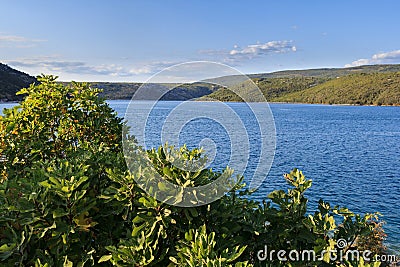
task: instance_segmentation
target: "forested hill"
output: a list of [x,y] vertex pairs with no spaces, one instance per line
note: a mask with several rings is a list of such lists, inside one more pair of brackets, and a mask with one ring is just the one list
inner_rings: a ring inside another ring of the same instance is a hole
[[38,81],[33,77],[27,74],[12,68],[7,65],[0,63],[0,102],[22,100],[22,95],[17,96],[16,93],[18,91],[22,88],[27,87],[33,83]]
[[[206,83],[201,83],[199,82],[197,83],[178,85],[174,88],[175,84],[167,84],[166,86],[173,89],[169,91],[160,100],[172,100],[183,101],[191,99],[199,98],[217,91],[221,87]],[[99,82],[91,83],[92,86],[102,89],[103,91],[100,95],[108,99],[131,99],[134,94],[137,90],[142,84],[140,83],[121,83]]]
[[252,78],[268,78],[291,77],[295,77],[304,76],[309,77],[330,78],[334,78],[343,76],[351,74],[362,73],[377,73],[396,72],[400,72],[400,64],[381,64],[377,65],[366,65],[354,67],[344,68],[322,68],[316,69],[294,70],[286,70],[269,73],[251,74],[247,75]]
[[[0,63],[0,102],[15,101],[21,101],[24,96],[15,94],[21,89],[28,86],[33,83],[37,83],[37,79],[23,72],[14,69],[4,64]],[[178,86],[163,96],[161,100],[180,100],[182,101],[190,99],[198,98],[202,96],[210,94],[220,88],[220,87],[206,83],[195,83],[191,84],[187,84]],[[92,82],[90,86],[102,89],[103,91],[100,95],[108,99],[131,99],[133,95],[142,84],[140,83],[127,83],[105,82]],[[67,82],[62,82],[63,84],[67,84]]]
[[[382,105],[400,105],[400,65],[372,65],[370,66],[365,66],[337,69],[317,69],[285,71],[271,73],[257,74],[253,74],[249,75],[258,86],[264,95],[267,101],[276,102],[339,104]],[[241,101],[239,97],[226,89],[221,89],[211,94],[200,98],[200,100]],[[240,95],[254,95],[253,91],[243,87],[240,90]],[[224,77],[216,78],[215,81],[219,81],[229,79],[229,77]]]
[[270,99],[271,101],[284,102],[289,102],[335,104],[388,105],[400,105],[400,72],[394,73],[365,73],[353,74],[335,78],[325,82],[311,87],[307,89],[294,92]]
[[[398,65],[371,65],[347,68],[330,68],[299,70],[289,70],[270,73],[252,74],[247,75],[256,83],[263,93],[267,101],[342,104],[353,104],[400,105],[399,95],[400,93],[400,84],[396,73],[400,73],[400,64]],[[194,83],[179,86],[164,96],[162,100],[186,100],[196,98],[200,100],[243,101],[239,97],[232,93],[228,90],[208,83]],[[139,87],[141,83],[93,83],[93,86],[104,89],[102,96],[108,99],[130,99]],[[227,76],[208,80],[206,82],[220,83],[233,78],[231,76]],[[243,86],[241,94],[251,96],[247,99],[251,99],[255,93]],[[392,79],[392,83],[384,82],[386,79]]]
[[[383,105],[400,105],[400,64],[395,65],[372,65],[347,68],[329,68],[302,70],[289,70],[270,73],[252,74],[248,75],[258,86],[264,95],[266,100],[272,102],[288,102],[311,103],[338,104]],[[226,76],[195,83],[180,85],[163,96],[162,100],[183,100],[196,99],[201,100],[244,101],[230,91],[211,83],[225,83],[234,80],[234,76]],[[13,69],[6,65],[0,63],[0,101],[9,101],[20,100],[21,96],[14,95],[18,90],[36,81],[36,79],[22,72]],[[103,89],[101,95],[107,99],[130,99],[142,83],[93,82],[91,86]],[[246,96],[251,102],[258,93],[244,86],[238,86],[241,95]],[[170,83],[167,87],[173,87]]]

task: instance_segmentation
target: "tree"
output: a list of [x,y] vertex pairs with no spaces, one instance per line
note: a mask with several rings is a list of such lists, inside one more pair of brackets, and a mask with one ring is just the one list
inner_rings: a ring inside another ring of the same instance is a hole
[[18,94],[26,94],[24,101],[18,106],[5,111],[5,116],[0,119],[0,137],[1,147],[0,152],[3,158],[1,163],[2,177],[0,200],[1,207],[0,232],[3,253],[2,258],[11,262],[15,261],[23,265],[31,265],[36,258],[53,265],[58,265],[63,261],[83,262],[93,260],[94,251],[102,252],[105,245],[113,244],[109,236],[113,226],[112,220],[107,216],[112,216],[112,211],[108,211],[98,199],[104,189],[108,187],[111,181],[107,177],[106,170],[112,166],[119,166],[123,170],[125,166],[121,151],[122,121],[104,101],[98,97],[99,90],[91,87],[86,83],[72,83],[67,86],[57,83],[55,76],[38,76],[39,85],[32,85],[19,91]]

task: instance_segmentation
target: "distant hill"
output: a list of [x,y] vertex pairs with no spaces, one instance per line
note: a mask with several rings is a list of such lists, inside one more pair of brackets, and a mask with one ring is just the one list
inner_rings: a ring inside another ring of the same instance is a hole
[[269,73],[251,74],[247,74],[251,78],[268,78],[291,77],[305,76],[308,77],[330,78],[334,78],[357,73],[377,73],[396,72],[400,72],[400,64],[380,64],[378,65],[366,65],[354,67],[344,68],[322,68],[316,69],[294,70],[287,70]]
[[[383,74],[392,74],[400,72],[400,64],[395,65],[370,65],[347,68],[328,68],[301,70],[288,70],[269,73],[249,74],[248,76],[255,82],[262,92],[267,101],[301,102],[306,103],[363,104],[400,105],[397,95],[400,90],[400,85],[397,87],[395,83],[390,86],[386,83],[381,82],[387,77]],[[185,100],[197,98],[198,100],[243,101],[240,97],[228,90],[214,84],[229,84],[235,83],[235,76],[225,76],[206,80],[201,82],[180,85],[163,96],[162,100]],[[104,90],[102,96],[108,99],[130,99],[136,91],[142,85],[139,83],[93,83],[93,85]],[[239,88],[240,95],[244,96],[251,101],[258,101],[257,93],[242,84]],[[319,99],[310,97],[321,88],[327,88],[328,93],[322,94],[317,94]],[[337,80],[338,77],[346,77],[350,75],[350,78]],[[329,87],[333,83],[336,89]],[[363,88],[357,88],[358,83]],[[344,89],[347,94],[342,94]],[[307,91],[312,95],[307,96]],[[377,98],[372,98],[373,94]],[[352,85],[348,84],[352,81]],[[346,83],[341,84],[342,81]],[[365,96],[369,94],[372,96]],[[393,76],[392,79],[396,80]]]
[[393,73],[361,73],[348,75],[341,77],[335,78],[307,89],[283,95],[279,97],[272,98],[271,101],[286,102],[316,103],[333,104],[387,105],[400,105],[400,72]]
[[[167,92],[160,100],[170,100],[183,101],[198,98],[212,93],[220,88],[220,87],[206,83],[199,83],[185,84],[181,85],[173,84],[167,84],[168,87],[173,89]],[[138,88],[143,84],[139,83],[116,83],[100,82],[91,83],[92,86],[102,89],[103,91],[100,95],[108,99],[131,99],[134,94]]]
[[[253,74],[248,75],[259,87],[267,101],[276,102],[322,103],[331,104],[389,105],[400,105],[400,65],[368,65],[363,66],[348,68],[297,70],[292,70],[269,73]],[[211,94],[202,97],[198,100],[242,101],[242,99],[227,89],[221,89]],[[248,96],[250,100],[255,93],[250,89],[243,86],[240,90],[240,94]],[[233,77],[227,76],[208,80],[211,82],[226,82]]]
[[[293,70],[286,70],[267,73],[250,74],[246,74],[249,78],[256,80],[260,79],[283,78],[306,77],[311,77],[329,79],[343,76],[356,73],[375,73],[396,72],[400,72],[400,64],[381,64],[377,65],[366,65],[354,67],[344,68],[321,68],[315,69]],[[208,82],[224,84],[230,81],[235,75],[225,76],[208,79],[203,81]]]
[[[260,89],[267,101],[280,102],[318,103],[335,104],[386,105],[400,105],[400,64],[394,65],[370,65],[347,68],[328,68],[301,70],[289,70],[270,73],[250,74],[248,75]],[[164,84],[169,88],[177,87],[163,95],[162,100],[187,100],[191,99],[219,101],[243,101],[239,96],[216,84],[235,84],[240,94],[250,101],[259,101],[258,94],[254,89],[244,84],[236,84],[238,76],[224,76],[189,84],[178,85],[174,84]],[[35,78],[0,63],[0,101],[11,101],[20,100],[22,97],[14,94],[21,88],[26,87],[33,82],[37,82]],[[142,83],[125,83],[93,82],[91,86],[103,89],[101,95],[107,99],[130,99]]]
[[23,96],[19,95],[18,97],[16,94],[21,88],[27,87],[33,83],[38,81],[33,77],[27,74],[12,68],[7,65],[0,63],[0,101],[16,101],[21,100]]
[[[296,76],[292,77],[270,78],[258,78],[252,79],[261,91],[267,101],[271,101],[273,99],[290,93],[304,90],[321,83],[325,82],[330,79],[325,78],[321,78],[304,76]],[[228,101],[243,102],[242,98],[232,92],[233,91],[223,88],[199,99],[200,100],[211,100]],[[255,99],[259,93],[258,88],[256,91],[254,86],[247,86],[243,85],[236,88],[237,92],[246,99]]]

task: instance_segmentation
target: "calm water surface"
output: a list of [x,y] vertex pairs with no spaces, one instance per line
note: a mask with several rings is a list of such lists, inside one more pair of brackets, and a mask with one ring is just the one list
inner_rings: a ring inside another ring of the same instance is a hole
[[[306,176],[314,181],[308,193],[311,208],[316,208],[318,200],[322,198],[334,205],[346,206],[353,211],[362,213],[379,211],[386,222],[385,229],[388,235],[388,244],[397,251],[400,246],[400,184],[400,107],[338,106],[294,104],[270,104],[276,127],[276,153],[270,172],[260,188],[252,197],[258,200],[264,199],[271,190],[287,188],[282,175],[295,167],[301,169]],[[192,120],[184,126],[179,136],[180,144],[186,143],[191,147],[195,147],[205,138],[210,138],[216,143],[217,153],[212,165],[216,169],[222,169],[229,160],[230,146],[226,145],[230,135],[221,126],[205,119]],[[245,103],[228,103],[242,119],[247,129],[251,148],[256,156],[250,158],[245,174],[252,174],[252,168],[257,165],[257,148],[259,144],[259,133],[255,127],[256,123]],[[149,147],[161,145],[160,134],[160,124],[180,102],[159,102],[151,114],[147,131],[153,133],[145,138]],[[123,117],[129,101],[118,100],[107,102]],[[193,101],[194,110],[200,104]],[[1,110],[5,107],[10,104],[0,104]],[[213,103],[209,103],[209,108],[213,108]],[[221,113],[222,120],[225,114]]]
[[[268,175],[263,184],[253,196],[257,200],[265,199],[268,193],[276,189],[288,188],[281,174],[288,172],[295,167],[301,169],[306,176],[313,180],[313,185],[308,193],[311,208],[316,208],[320,197],[334,205],[346,206],[353,211],[362,213],[379,211],[387,223],[385,229],[388,235],[388,242],[395,246],[400,244],[400,193],[400,107],[341,106],[321,105],[289,104],[270,104],[276,127],[277,146],[274,161]],[[192,147],[198,145],[203,138],[212,138],[218,146],[218,154],[212,165],[216,169],[224,168],[229,159],[229,147],[223,145],[227,139],[227,134],[219,125],[199,120],[190,122],[182,129],[180,143],[186,143]],[[149,138],[149,146],[157,146],[162,143],[159,137],[161,118],[166,116],[180,102],[160,102],[155,108],[152,119],[158,122],[149,123],[149,131],[155,134]],[[251,112],[244,103],[228,103],[242,118],[248,131],[250,143],[257,147],[257,132],[252,125]],[[110,104],[122,117],[129,101],[109,101]],[[251,167],[257,166],[256,160],[249,158],[249,168],[245,173],[251,173]],[[193,109],[200,104],[193,102]]]

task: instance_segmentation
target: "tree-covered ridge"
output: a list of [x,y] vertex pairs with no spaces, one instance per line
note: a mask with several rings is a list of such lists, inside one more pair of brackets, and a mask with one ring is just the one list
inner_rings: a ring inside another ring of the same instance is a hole
[[25,73],[16,70],[4,64],[0,63],[0,102],[2,101],[6,102],[7,101],[13,101],[22,100],[22,96],[17,96],[15,93],[24,87],[28,87],[32,83],[37,82],[35,78]]
[[[207,83],[195,82],[197,83],[177,84],[159,84],[160,86],[164,85],[171,89],[160,100],[167,100],[183,101],[198,98],[212,93],[221,87]],[[103,82],[94,82],[90,84],[94,87],[101,89],[99,96],[103,97],[109,100],[124,99],[131,99],[135,93],[143,84],[143,83]],[[67,85],[68,83],[64,82],[61,84]]]
[[[400,84],[398,78],[400,71],[400,65],[373,65],[348,68],[281,71],[272,73],[254,74],[248,75],[261,90],[267,101],[278,102],[319,103],[336,104],[384,105],[400,105]],[[233,77],[228,76],[207,80],[202,83],[183,84],[167,93],[161,100],[183,100],[195,99],[207,101],[231,101],[240,102],[244,99],[225,88],[214,84],[225,83]],[[108,99],[130,99],[134,93],[142,85],[139,83],[94,83],[98,87],[104,89],[102,95]],[[244,85],[237,87],[240,95],[251,101],[258,93],[254,91],[254,87],[249,88]]]
[[351,74],[362,73],[377,73],[396,72],[400,72],[400,64],[379,64],[375,65],[365,65],[353,67],[343,68],[320,68],[316,69],[294,70],[286,70],[269,73],[251,74],[247,74],[251,78],[268,78],[291,77],[305,76],[309,77],[330,78],[334,78]]
[[[263,94],[266,100],[270,101],[275,98],[290,93],[304,90],[322,83],[328,80],[327,78],[307,77],[303,76],[295,77],[267,78],[254,78],[253,80]],[[241,102],[244,100],[229,89],[223,88],[215,92],[205,96],[198,100],[209,100],[230,101]],[[239,86],[238,93],[242,96],[246,96],[245,99],[250,99],[252,95],[257,95],[255,86],[250,89],[245,86]],[[250,96],[249,98],[246,97]]]
[[320,104],[346,104],[369,105],[400,105],[400,72],[394,73],[367,73],[354,74],[335,78],[323,83],[307,89],[269,99],[272,101],[285,102],[315,103]]
[[[270,73],[250,74],[249,76],[258,86],[264,95],[267,101],[280,102],[343,104],[378,105],[400,105],[400,85],[399,80],[400,64],[396,65],[373,65],[348,68],[331,68],[300,70],[289,70]],[[160,100],[173,100],[184,101],[194,99],[209,101],[243,101],[243,97],[248,101],[259,101],[257,97],[258,93],[254,91],[254,86],[250,88],[244,85],[237,85],[238,91],[242,98],[217,84],[226,84],[234,78],[233,76],[225,76],[194,83],[178,84],[168,84],[169,88],[176,87],[164,95]],[[31,83],[36,82],[35,78],[0,63],[0,101],[8,101],[21,100],[22,96],[15,95],[19,88],[27,86]],[[93,86],[102,89],[100,96],[110,99],[130,99],[143,83],[129,83],[95,82]],[[68,83],[60,83],[65,85]]]

